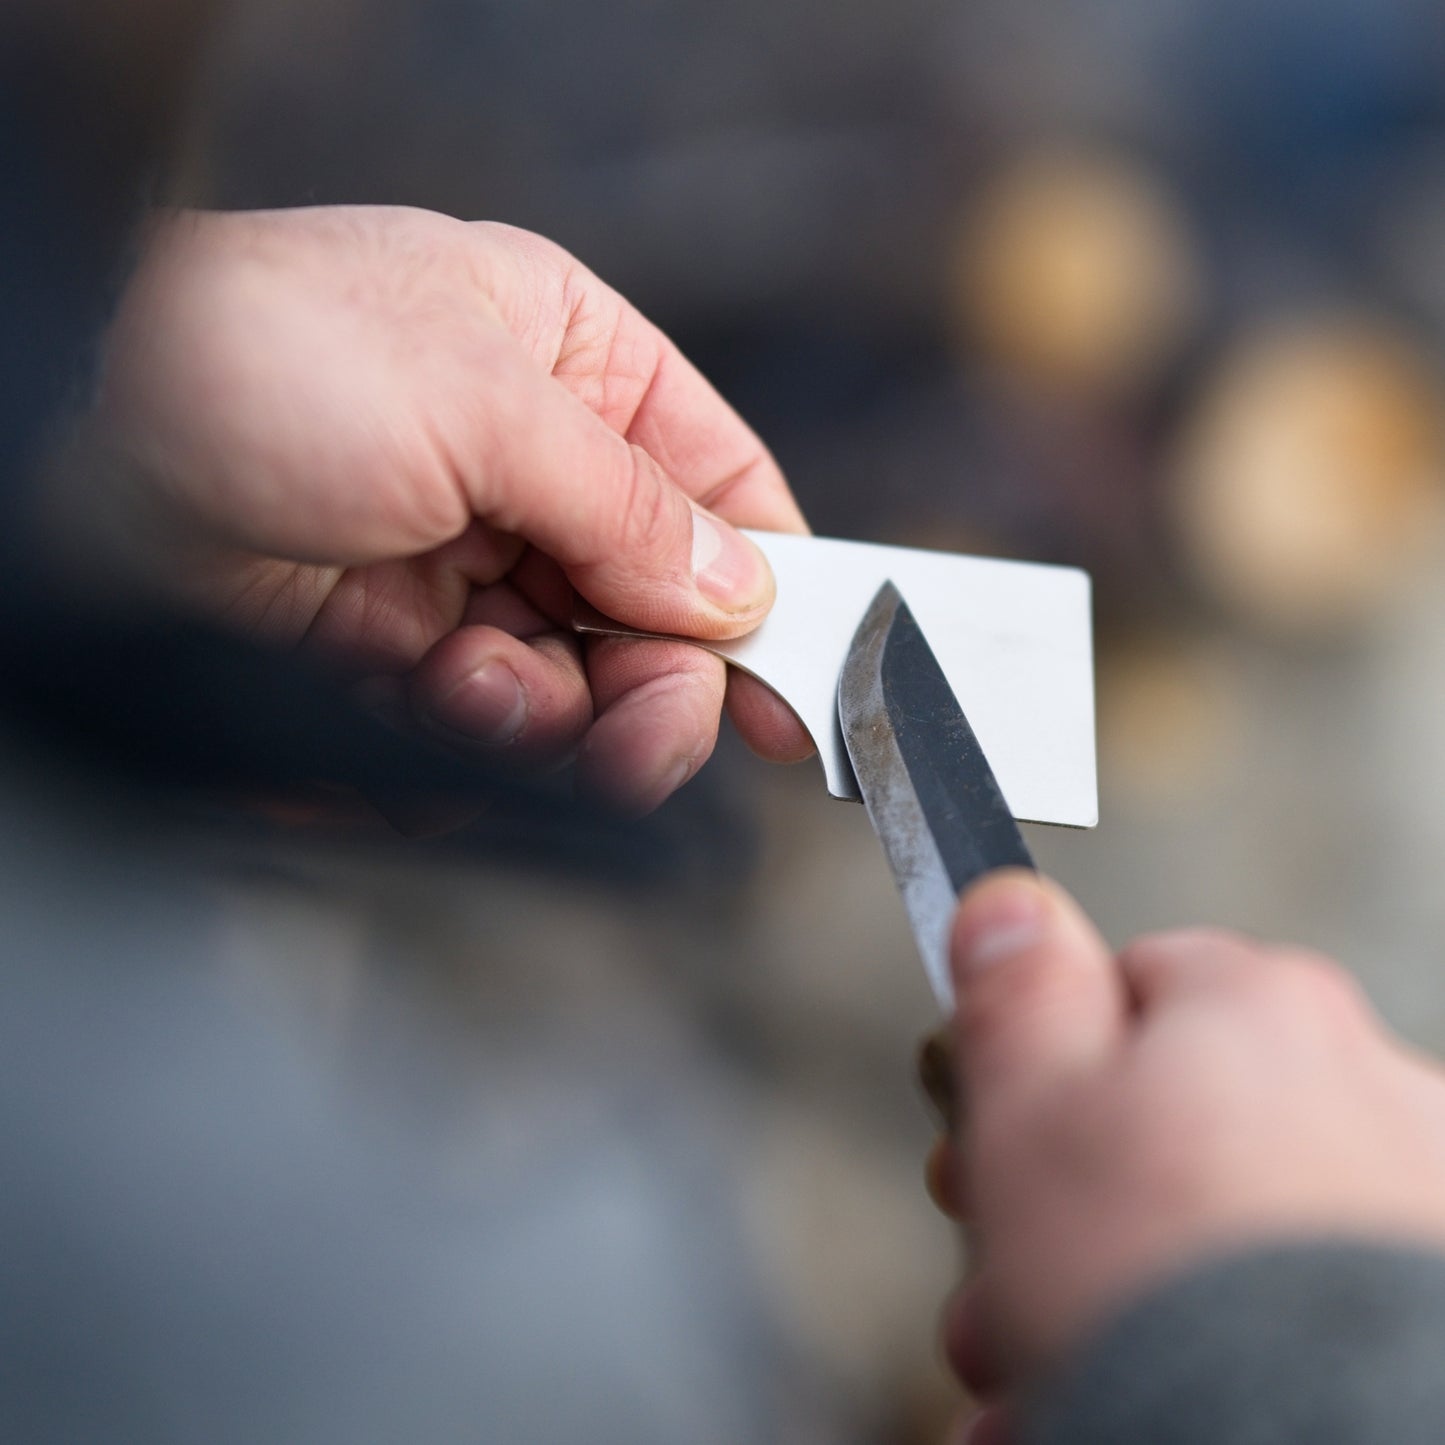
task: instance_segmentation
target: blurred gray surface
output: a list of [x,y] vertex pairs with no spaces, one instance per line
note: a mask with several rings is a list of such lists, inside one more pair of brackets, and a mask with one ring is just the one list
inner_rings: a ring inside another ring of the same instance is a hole
[[[507,220],[551,234],[665,324],[765,433],[820,531],[1077,563],[1093,569],[1099,603],[1101,826],[1090,834],[1031,829],[1040,863],[1078,893],[1116,943],[1145,928],[1208,920],[1336,951],[1409,1038],[1445,1047],[1445,983],[1439,970],[1445,890],[1445,551],[1433,536],[1384,601],[1345,626],[1292,636],[1227,610],[1188,574],[1168,511],[1176,451],[1234,338],[1324,308],[1354,308],[1403,332],[1439,381],[1445,128],[1435,0],[1067,5],[1056,0],[702,4],[337,0],[265,0],[217,58],[193,173],[194,194],[229,205],[392,200]],[[358,912],[353,878],[313,874],[234,899],[225,945],[278,1028],[300,1030],[306,1056],[369,1057],[396,1009],[430,1011],[482,1066],[428,1086],[427,1130],[451,1122],[446,1156],[465,1181],[511,1158],[522,1195],[582,1166],[623,1261],[655,1230],[669,1260],[715,1251],[769,1347],[713,1376],[685,1351],[673,1367],[705,1397],[725,1375],[765,1400],[779,1374],[792,1439],[934,1439],[951,1399],[935,1361],[931,1324],[956,1272],[956,1244],[923,1199],[919,1167],[932,1132],[911,1087],[911,1052],[933,1009],[882,855],[860,808],[828,800],[815,765],[772,771],[729,746],[700,783],[761,850],[755,872],[679,909],[426,868],[406,870]],[[1119,161],[1185,235],[1201,294],[1198,314],[1126,396],[1011,370],[967,324],[950,278],[993,176],[1062,146]],[[573,1221],[539,1202],[504,1293],[578,1267]],[[640,1318],[597,1337],[638,1365],[652,1336]],[[677,1298],[659,1282],[635,1294],[671,1338]],[[680,1174],[705,1181],[680,1202]],[[1441,494],[1438,460],[1420,484]]]
[[[655,981],[636,977],[634,925],[546,880],[413,877],[405,865],[298,855],[277,861],[166,837],[67,781],[20,776],[6,764],[0,898],[6,920],[0,1036],[0,1131],[12,1162],[1,1197],[5,1377],[0,1435],[24,1441],[555,1441],[727,1441],[820,1431],[834,1408],[771,1319],[748,1251],[736,1160],[747,1135],[736,1086],[698,1051]],[[476,975],[434,996],[461,955]]]

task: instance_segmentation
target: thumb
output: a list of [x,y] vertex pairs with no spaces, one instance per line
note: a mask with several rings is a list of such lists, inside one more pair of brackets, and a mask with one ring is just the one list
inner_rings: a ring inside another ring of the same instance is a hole
[[1054,1085],[1105,1058],[1123,1038],[1126,998],[1120,973],[1110,950],[1087,917],[1061,889],[1021,869],[991,874],[965,894],[954,923],[951,952],[958,1007],[956,1024],[963,1087],[974,1108],[1001,1091]]
[[764,554],[738,530],[688,497],[650,453],[619,435],[580,400],[518,355],[511,380],[516,424],[495,428],[486,476],[470,487],[475,512],[493,526],[519,535],[560,564],[574,586],[588,601],[617,620],[646,630],[707,639],[733,638],[754,628],[770,608],[776,591],[773,576]]

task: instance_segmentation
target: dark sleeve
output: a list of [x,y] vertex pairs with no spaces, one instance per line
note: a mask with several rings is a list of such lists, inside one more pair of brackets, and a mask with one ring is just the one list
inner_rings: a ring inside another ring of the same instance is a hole
[[1438,1445],[1445,1437],[1445,1254],[1340,1243],[1270,1249],[1214,1264],[1157,1291],[1104,1330],[1034,1403],[1024,1437],[1031,1445],[1365,1445]]

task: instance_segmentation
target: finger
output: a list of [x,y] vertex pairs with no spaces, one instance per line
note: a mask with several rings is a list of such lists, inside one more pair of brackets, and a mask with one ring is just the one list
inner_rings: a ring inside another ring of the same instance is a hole
[[492,223],[480,223],[472,231],[486,249],[492,273],[490,293],[504,320],[533,358],[617,434],[646,451],[687,495],[714,509],[736,525],[802,533],[808,529],[781,472],[762,442],[661,330],[562,248],[530,233]]
[[[498,582],[516,562],[525,545],[519,539],[502,535],[476,522],[450,542],[419,556],[398,557],[334,573],[325,581],[305,634],[305,645],[325,652],[330,658],[367,672],[400,671],[415,665],[439,639],[465,619],[471,600]],[[299,578],[328,576],[317,569],[298,569]],[[272,624],[263,618],[256,624],[270,630]]]
[[449,377],[451,398],[435,397],[433,406],[450,414],[445,424],[456,469],[472,509],[491,526],[518,534],[561,565],[573,584],[591,603],[618,620],[652,631],[713,639],[738,636],[754,628],[771,605],[775,591],[771,570],[761,551],[736,529],[689,499],[647,452],[625,440],[502,337],[484,378],[487,388],[485,409],[475,403],[476,368],[456,368],[468,384],[460,395],[457,376]]
[[586,662],[598,716],[578,757],[578,788],[632,814],[649,812],[690,779],[708,758],[715,746],[725,685],[725,666],[716,656],[689,645],[645,639],[600,638],[589,644]]
[[1261,944],[1237,932],[1214,928],[1191,928],[1158,932],[1135,939],[1119,954],[1119,964],[1135,1007],[1146,1013],[1169,999],[1205,989],[1213,990],[1258,970],[1268,952]]
[[1336,961],[1306,948],[1273,946],[1221,929],[1190,929],[1155,934],[1133,941],[1119,959],[1137,1010],[1144,1020],[1163,1017],[1166,1009],[1180,1002],[1195,1007],[1204,1000],[1233,1009],[1247,1002],[1250,1017],[1277,1031],[1287,1019],[1292,1026],[1329,1020],[1351,1031],[1376,1024],[1376,1016],[1358,980]]
[[992,874],[966,893],[955,920],[951,944],[958,1009],[961,1086],[975,1115],[1009,1090],[1049,1088],[1108,1056],[1122,1040],[1126,1002],[1121,976],[1109,949],[1082,911],[1062,890],[1020,869]]
[[473,589],[464,607],[459,625],[466,627],[483,627],[500,630],[524,642],[549,633],[570,636],[570,630],[560,627],[555,620],[539,608],[523,589],[509,581]]
[[619,340],[634,330],[641,334],[636,349],[655,354],[656,362],[643,372],[641,400],[622,429],[628,440],[648,452],[688,494],[735,524],[773,531],[807,533],[808,527],[779,467],[763,443],[675,346],[630,306],[625,306],[618,326]]
[[574,630],[572,624],[576,609],[576,593],[565,574],[555,561],[533,548],[526,547],[507,578],[507,584],[533,609],[537,616],[546,619],[545,626],[536,630]]
[[991,1341],[979,1290],[973,1282],[965,1281],[951,1296],[945,1306],[942,1324],[942,1341],[945,1357],[960,1381],[975,1395],[983,1396],[995,1393],[1006,1386],[1008,1380],[997,1350]]
[[652,456],[688,495],[738,524],[772,531],[807,532],[807,526],[779,467],[762,442],[668,338],[616,294],[615,321],[604,338],[604,367],[582,366],[574,355],[566,369],[555,368],[553,374],[566,384],[582,386],[584,397],[599,386],[608,403],[599,413],[607,424]]
[[429,652],[408,679],[408,698],[413,713],[425,726],[453,743],[514,752],[519,760],[535,765],[572,753],[593,719],[591,695],[575,638],[549,633],[524,641],[492,626],[467,626],[448,634]]
[[791,763],[803,761],[817,753],[813,739],[793,710],[781,697],[755,678],[735,667],[730,667],[727,674],[726,707],[735,728],[754,753],[770,762]]

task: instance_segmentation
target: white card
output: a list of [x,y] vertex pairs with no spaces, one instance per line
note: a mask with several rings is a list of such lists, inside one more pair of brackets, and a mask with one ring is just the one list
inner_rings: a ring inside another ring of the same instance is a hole
[[[755,633],[727,643],[698,643],[755,676],[789,702],[818,747],[829,792],[838,798],[859,799],[837,718],[837,684],[844,658],[868,605],[883,582],[892,580],[911,609],[975,732],[1011,810],[1019,820],[1092,828],[1098,818],[1089,576],[1076,569],[823,538],[749,531],[770,560],[778,583],[775,607]],[[642,636],[595,613],[579,612],[577,626],[583,631]]]

